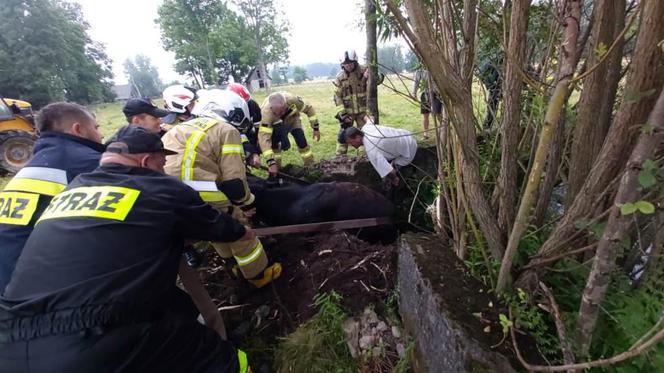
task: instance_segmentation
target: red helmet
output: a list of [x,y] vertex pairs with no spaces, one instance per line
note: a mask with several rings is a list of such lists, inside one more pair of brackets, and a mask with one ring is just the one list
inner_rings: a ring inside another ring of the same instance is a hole
[[231,83],[227,86],[227,90],[229,90],[235,93],[241,97],[245,102],[249,101],[251,98],[251,96],[249,92],[245,86],[241,84],[237,83]]

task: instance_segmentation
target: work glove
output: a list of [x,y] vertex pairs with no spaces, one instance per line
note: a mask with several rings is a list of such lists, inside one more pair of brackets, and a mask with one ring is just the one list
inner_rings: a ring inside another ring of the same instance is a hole
[[340,123],[341,128],[344,129],[352,126],[353,121],[353,117],[349,114],[344,112],[338,112],[335,117]]

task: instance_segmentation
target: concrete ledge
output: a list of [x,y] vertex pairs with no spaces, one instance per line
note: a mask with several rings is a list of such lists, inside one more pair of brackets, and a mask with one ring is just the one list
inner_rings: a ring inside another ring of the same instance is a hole
[[404,234],[400,240],[398,266],[398,284],[400,296],[399,309],[406,328],[416,343],[416,353],[415,372],[516,372],[508,358],[492,348],[509,351],[505,343],[501,343],[502,333],[497,325],[477,315],[485,314],[491,319],[497,313],[495,301],[486,292],[481,283],[467,273],[464,266],[449,249],[445,247],[438,237],[419,234]]

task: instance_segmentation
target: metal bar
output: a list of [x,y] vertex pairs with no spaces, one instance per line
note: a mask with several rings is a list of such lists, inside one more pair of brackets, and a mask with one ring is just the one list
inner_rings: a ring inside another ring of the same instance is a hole
[[[313,183],[306,180],[278,171],[277,174],[279,176],[285,177],[285,178],[302,183],[306,185],[310,185]],[[253,166],[252,167],[266,171],[269,171],[269,168],[265,166],[262,165],[257,167]]]
[[391,219],[388,217],[379,217],[377,218],[357,219],[336,221],[301,224],[261,228],[252,229],[257,236],[266,236],[280,234],[301,233],[325,231],[340,230],[346,229],[368,227],[391,224]]

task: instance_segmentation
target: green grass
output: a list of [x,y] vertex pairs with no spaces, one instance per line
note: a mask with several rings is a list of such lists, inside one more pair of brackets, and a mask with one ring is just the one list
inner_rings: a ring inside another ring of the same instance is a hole
[[[340,108],[333,104],[334,87],[330,80],[323,82],[313,82],[297,85],[290,85],[274,87],[272,91],[286,91],[298,95],[306,102],[312,105],[316,111],[321,127],[321,142],[312,141],[311,136],[312,132],[305,114],[302,118],[302,123],[309,143],[317,160],[330,158],[334,156],[336,147],[336,140],[339,127],[338,121],[334,117]],[[385,125],[408,129],[412,131],[419,131],[421,124],[421,116],[419,112],[419,107],[412,104],[406,99],[391,91],[382,85],[379,89],[379,101],[380,123]],[[302,163],[296,148],[292,148],[284,154],[284,164],[291,163],[300,165]],[[261,103],[266,95],[263,91],[252,96],[257,102]],[[349,150],[349,154],[354,154],[354,150]]]
[[343,329],[343,323],[347,316],[340,305],[341,299],[340,295],[333,291],[326,294],[317,296],[314,301],[315,305],[319,307],[319,312],[311,319],[297,328],[293,333],[282,339],[277,348],[276,355],[277,372],[302,373],[326,373],[330,372],[341,373],[358,371],[356,364],[350,353],[347,346]]
[[[315,108],[321,127],[321,142],[312,141],[311,136],[312,132],[306,115],[302,115],[302,121],[308,141],[317,160],[330,158],[335,155],[337,133],[339,129],[338,121],[334,117],[341,108],[334,105],[333,99],[334,87],[330,81],[323,82],[312,82],[296,85],[289,85],[274,87],[271,92],[282,91],[287,91],[301,97]],[[379,89],[379,100],[380,122],[385,125],[419,131],[421,124],[421,116],[419,112],[420,108],[382,85]],[[124,125],[126,121],[122,112],[122,103],[109,103],[91,106],[90,108],[95,114],[104,136],[108,138],[120,127]],[[284,153],[284,164],[293,163],[299,165],[303,164],[294,145],[290,150]],[[266,96],[266,92],[257,92],[252,96],[260,105]],[[157,105],[161,105],[161,101],[156,101]],[[290,142],[294,144],[292,137]],[[349,152],[353,155],[353,149]]]

